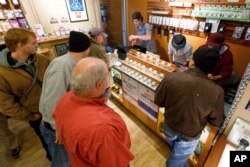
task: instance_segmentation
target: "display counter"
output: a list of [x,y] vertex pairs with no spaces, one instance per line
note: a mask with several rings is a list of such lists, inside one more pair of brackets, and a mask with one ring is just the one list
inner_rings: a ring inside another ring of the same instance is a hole
[[221,157],[226,145],[227,145],[227,136],[225,135],[221,135],[218,139],[214,147],[212,148],[210,153],[204,165],[204,167],[218,166],[218,165],[220,161]]
[[[162,60],[155,56],[142,53],[132,49],[127,54],[127,58],[123,60],[121,66],[114,66],[112,69],[112,74],[114,78],[116,85],[112,87],[112,96],[147,126],[163,139],[166,142],[165,135],[161,132],[163,132],[163,128],[164,114],[165,109],[161,108],[154,104],[154,100],[156,88],[164,78],[168,74],[176,71],[176,66],[168,62]],[[217,134],[217,130],[211,126],[207,126],[203,131],[201,139],[202,141],[199,143],[198,148],[195,153],[189,158],[190,162],[193,166],[203,166],[206,159],[209,153],[213,141]]]

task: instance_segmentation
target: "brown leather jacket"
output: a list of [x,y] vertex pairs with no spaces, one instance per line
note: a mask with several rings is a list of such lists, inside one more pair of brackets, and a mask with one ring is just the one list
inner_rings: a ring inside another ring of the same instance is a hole
[[161,107],[165,107],[165,112],[164,116],[166,125],[174,132],[190,137],[196,136],[202,132],[207,123],[209,123],[217,127],[221,126],[224,118],[224,92],[222,88],[211,80],[207,78],[207,76],[197,69],[189,69],[184,72],[178,72],[172,73],[167,75],[157,88],[155,96],[155,104]]
[[[2,64],[0,64],[0,117],[2,114],[4,115],[21,120],[26,120],[31,114],[31,112],[39,112],[39,103],[41,92],[42,87],[41,83],[36,82],[29,92],[25,97],[21,98],[26,90],[29,88],[33,81],[33,77],[27,72],[22,69],[9,67]],[[34,63],[35,67],[37,70],[37,75],[39,80],[42,81],[44,76],[45,71],[49,63],[49,59],[42,55],[37,54],[35,57],[36,59]]]

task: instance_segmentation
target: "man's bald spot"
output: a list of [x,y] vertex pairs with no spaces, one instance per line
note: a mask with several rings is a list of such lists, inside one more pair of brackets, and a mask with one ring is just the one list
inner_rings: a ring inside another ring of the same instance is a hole
[[75,75],[79,75],[79,74],[84,72],[87,71],[95,66],[103,66],[103,70],[104,69],[108,70],[107,67],[106,63],[101,59],[93,57],[87,57],[82,59],[76,64],[73,74]]

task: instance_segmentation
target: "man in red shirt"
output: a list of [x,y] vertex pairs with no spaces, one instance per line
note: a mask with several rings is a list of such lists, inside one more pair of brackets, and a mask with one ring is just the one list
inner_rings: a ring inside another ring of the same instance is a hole
[[220,52],[220,56],[217,63],[208,75],[209,78],[213,80],[217,81],[228,78],[231,76],[233,68],[233,56],[230,50],[228,45],[224,44],[224,39],[225,41],[224,35],[221,33],[212,33],[208,36],[206,44],[201,46],[203,48],[218,48],[219,52]]
[[133,154],[129,150],[131,143],[129,134],[126,125],[121,117],[109,107],[105,103],[110,94],[109,85],[109,72],[107,66],[103,60],[91,57],[82,59],[78,62],[73,71],[71,81],[71,91],[65,94],[58,103],[53,115],[56,123],[57,134],[61,139],[68,153],[70,161],[72,167],[126,167],[129,165],[129,161],[134,158]]

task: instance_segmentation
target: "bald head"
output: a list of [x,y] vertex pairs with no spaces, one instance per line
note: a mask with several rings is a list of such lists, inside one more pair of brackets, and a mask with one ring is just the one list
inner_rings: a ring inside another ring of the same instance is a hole
[[98,98],[105,90],[107,86],[109,73],[107,65],[103,60],[97,58],[91,57],[87,57],[85,58],[84,58],[78,62],[73,70],[71,80],[71,88],[74,93],[81,96],[85,98]]

